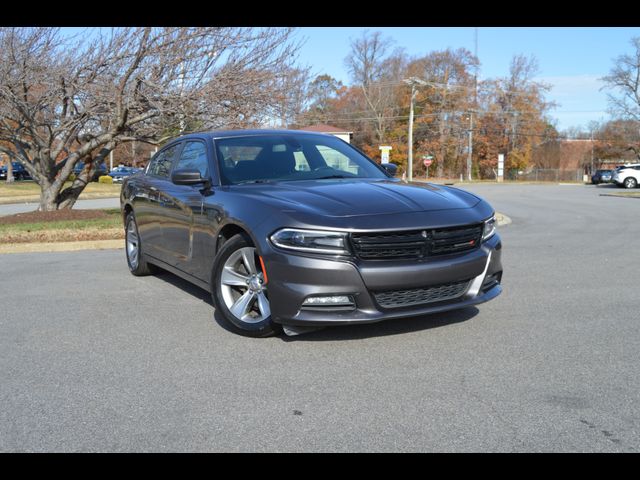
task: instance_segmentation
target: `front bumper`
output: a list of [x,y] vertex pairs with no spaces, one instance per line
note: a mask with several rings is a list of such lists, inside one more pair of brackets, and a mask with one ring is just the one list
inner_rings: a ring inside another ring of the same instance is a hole
[[[496,234],[478,249],[465,254],[429,258],[419,261],[382,261],[338,260],[285,253],[272,248],[262,253],[268,276],[268,290],[273,322],[287,325],[320,326],[343,324],[370,323],[391,319],[417,316],[462,308],[486,302],[498,296],[502,290],[500,283],[502,273],[500,236]],[[376,293],[403,290],[414,291],[446,284],[452,282],[467,282],[461,295],[446,300],[389,308],[383,308],[376,299]],[[348,295],[354,299],[354,308],[325,307],[310,309],[303,307],[304,300],[311,295]]]

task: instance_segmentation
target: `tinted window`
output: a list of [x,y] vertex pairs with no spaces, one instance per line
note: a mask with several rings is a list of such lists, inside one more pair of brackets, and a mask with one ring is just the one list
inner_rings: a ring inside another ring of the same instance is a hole
[[201,142],[187,142],[180,156],[180,158],[176,166],[176,169],[193,169],[198,170],[203,178],[208,178],[208,164],[206,148],[205,144]]
[[176,144],[158,153],[156,157],[152,160],[149,166],[148,174],[161,177],[166,177],[168,178],[171,167],[172,162],[180,144]]
[[322,135],[288,135],[259,135],[243,137],[232,137],[216,140],[217,157],[219,158],[223,184],[232,184],[265,180],[291,181],[330,178],[373,178],[382,179],[389,178],[371,160],[344,142],[334,137]]

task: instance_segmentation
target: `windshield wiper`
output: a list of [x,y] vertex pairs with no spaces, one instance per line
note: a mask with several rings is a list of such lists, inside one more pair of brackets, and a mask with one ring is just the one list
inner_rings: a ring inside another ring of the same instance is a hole
[[249,184],[255,184],[268,183],[272,183],[273,181],[274,180],[261,179],[257,179],[255,180],[250,180],[238,182],[234,185]]
[[337,179],[356,178],[352,176],[340,175],[329,175],[327,176],[313,178],[314,180],[317,179]]

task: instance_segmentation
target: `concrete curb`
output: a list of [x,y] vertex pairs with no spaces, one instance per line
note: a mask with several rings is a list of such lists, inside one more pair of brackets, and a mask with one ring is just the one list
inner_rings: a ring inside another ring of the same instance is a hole
[[618,193],[620,194],[610,193],[602,193],[598,195],[601,196],[615,197],[622,198],[633,198],[640,199],[640,195],[630,194],[626,194]]
[[511,218],[501,213],[496,212],[497,225],[499,226],[503,226],[511,224],[512,222]]
[[86,250],[117,249],[124,248],[124,239],[117,239],[115,240],[76,241],[62,242],[32,243],[19,243],[0,245],[0,254],[22,253],[45,252],[60,252]]

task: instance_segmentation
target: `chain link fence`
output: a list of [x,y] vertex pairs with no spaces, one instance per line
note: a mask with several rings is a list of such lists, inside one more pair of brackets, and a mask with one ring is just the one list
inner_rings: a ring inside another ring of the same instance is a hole
[[505,170],[504,179],[510,181],[529,181],[552,182],[583,182],[585,173],[583,169],[574,169],[570,170],[556,169],[533,169],[529,171],[520,171],[516,169],[511,170]]

